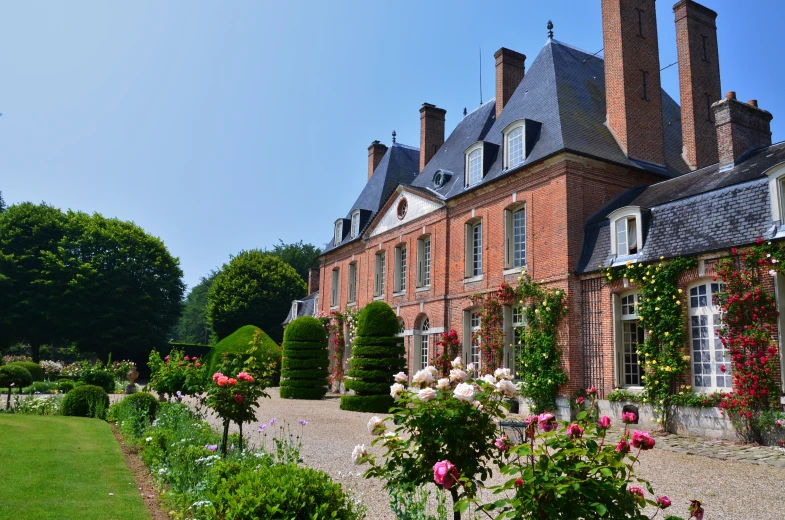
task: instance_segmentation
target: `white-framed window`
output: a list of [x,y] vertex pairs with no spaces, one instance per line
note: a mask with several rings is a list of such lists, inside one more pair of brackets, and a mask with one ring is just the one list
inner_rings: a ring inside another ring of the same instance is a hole
[[503,315],[505,339],[504,358],[504,364],[505,368],[509,368],[514,378],[520,377],[522,367],[520,362],[521,348],[521,343],[520,334],[521,330],[526,324],[526,320],[525,309],[523,305],[513,305],[503,307]]
[[719,282],[710,282],[706,281],[689,288],[688,308],[693,379],[693,389],[698,392],[711,392],[732,389],[732,383],[730,354],[724,347],[718,333],[721,326],[721,309],[716,300],[716,296],[724,290],[724,284]]
[[640,208],[636,207],[623,207],[611,213],[608,217],[610,221],[612,234],[611,247],[612,253],[618,257],[622,257],[637,254],[642,246],[642,221]]
[[526,209],[524,205],[517,208],[505,210],[505,269],[521,268],[522,269],[526,267]]
[[430,323],[428,317],[424,317],[421,324],[419,337],[419,369],[422,369],[429,365],[430,351],[430,334],[429,336]]
[[317,316],[319,313],[319,299],[318,295],[314,297],[314,299],[313,316]]
[[638,322],[638,311],[639,297],[637,292],[631,292],[620,296],[617,300],[616,313],[617,317],[616,324],[617,330],[616,359],[617,385],[621,387],[642,387],[642,374],[637,346],[644,342],[644,327]]
[[395,259],[394,282],[394,293],[406,292],[407,264],[407,248],[405,244],[401,244],[395,248]]
[[779,165],[766,172],[769,179],[769,184],[771,207],[771,215],[773,221],[779,221],[780,225],[785,225],[785,165]]
[[483,143],[477,143],[465,151],[466,160],[465,169],[466,173],[465,178],[465,184],[467,187],[472,186],[480,182],[483,177]]
[[331,277],[331,302],[330,300],[331,307],[337,307],[339,304],[339,291],[340,273],[340,269],[333,269]]
[[374,289],[374,297],[383,296],[385,292],[386,264],[386,251],[381,251],[375,255],[375,266]]
[[291,319],[293,320],[297,318],[298,316],[298,301],[294,301],[292,304],[291,313]]
[[357,210],[351,214],[351,238],[355,238],[359,235],[360,225],[360,214],[359,210]]
[[466,246],[465,251],[465,277],[469,278],[479,276],[483,274],[483,237],[482,220],[466,225],[465,242]]
[[505,155],[504,160],[505,169],[509,169],[514,168],[524,162],[525,157],[524,136],[524,121],[515,121],[509,125],[504,131],[504,151]]
[[426,236],[418,240],[417,261],[417,287],[426,287],[430,286],[431,280],[431,236]]
[[481,324],[481,315],[479,311],[472,311],[470,314],[470,337],[471,339],[469,353],[469,362],[474,363],[476,370],[480,370],[481,360],[481,351],[480,353],[481,338],[478,334]]
[[334,245],[337,246],[342,241],[343,235],[343,219],[339,219],[339,220],[335,222],[334,233]]
[[349,264],[348,275],[348,294],[347,303],[356,303],[357,297],[357,264],[354,262]]

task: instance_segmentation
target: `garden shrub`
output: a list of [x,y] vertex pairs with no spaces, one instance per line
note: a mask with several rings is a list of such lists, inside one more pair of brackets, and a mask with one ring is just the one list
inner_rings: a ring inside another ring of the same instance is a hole
[[403,356],[405,352],[400,338],[396,337],[399,327],[396,315],[386,303],[377,301],[369,304],[361,311],[358,320],[357,335],[350,362],[350,369],[345,384],[346,389],[355,390],[355,395],[346,395],[341,397],[340,409],[367,412],[375,412],[386,413],[393,404],[393,400],[389,392],[389,386],[394,374],[404,369],[406,362]]
[[116,384],[115,383],[115,376],[112,372],[104,370],[96,370],[83,373],[81,380],[85,383],[83,384],[101,387],[106,393],[110,393],[114,392]]
[[20,414],[33,415],[50,416],[61,415],[63,396],[57,396],[41,397],[27,396],[23,397],[17,396],[14,403],[14,413]]
[[42,381],[44,380],[44,371],[42,367],[37,363],[32,362],[28,362],[18,361],[20,362],[9,363],[9,366],[13,365],[16,366],[21,366],[28,370],[33,378],[33,382]]
[[327,384],[329,357],[327,346],[327,337],[325,329],[321,322],[312,316],[303,316],[292,321],[286,328],[284,332],[283,353],[285,360],[291,358],[295,360],[312,361],[312,365],[296,368],[289,365],[281,371],[282,379],[280,392],[281,398],[307,399],[321,399],[327,392]]
[[22,393],[27,394],[33,394],[37,393],[42,394],[49,394],[52,390],[56,390],[58,384],[44,381],[35,381],[29,386],[22,389]]
[[107,414],[107,420],[116,421],[117,426],[123,434],[137,439],[141,437],[146,428],[148,428],[153,420],[158,409],[158,401],[154,396],[148,393],[140,392],[130,395],[111,406]]
[[206,361],[202,364],[199,358],[186,356],[181,350],[172,349],[169,354],[162,359],[159,353],[155,349],[150,353],[148,364],[151,370],[151,377],[148,386],[162,396],[166,395],[170,398],[185,395],[195,395],[204,391],[207,381]]
[[33,381],[32,376],[28,370],[23,366],[12,364],[0,366],[0,388],[8,388],[8,393],[6,403],[6,410],[10,407],[11,388],[14,387],[22,388],[30,385]]
[[75,388],[74,382],[66,379],[60,379],[57,384],[57,389],[58,391],[66,394]]
[[264,331],[254,325],[247,325],[240,328],[216,344],[205,357],[205,361],[209,366],[208,370],[209,374],[216,372],[218,367],[226,356],[241,355],[248,350],[249,344],[253,342],[258,330],[260,334],[260,345],[257,351],[257,362],[267,367],[272,359],[276,362],[276,367],[270,382],[272,386],[277,386],[280,379],[281,349]]
[[64,397],[63,402],[63,415],[69,416],[92,417],[103,419],[109,406],[109,398],[104,389],[98,386],[85,384],[75,388]]
[[151,421],[155,418],[156,413],[158,409],[158,401],[153,395],[143,392],[139,392],[127,396],[119,403],[124,406],[133,407],[136,409]]

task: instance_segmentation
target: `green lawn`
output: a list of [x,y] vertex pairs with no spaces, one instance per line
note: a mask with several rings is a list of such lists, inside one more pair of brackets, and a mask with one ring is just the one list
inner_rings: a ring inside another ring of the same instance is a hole
[[149,520],[149,515],[125,461],[122,452],[106,422],[100,420],[83,418],[0,414],[0,519],[77,520]]

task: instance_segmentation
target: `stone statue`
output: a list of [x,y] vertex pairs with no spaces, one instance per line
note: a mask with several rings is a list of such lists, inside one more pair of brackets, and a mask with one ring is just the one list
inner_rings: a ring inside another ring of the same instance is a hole
[[136,393],[136,387],[135,382],[139,375],[138,371],[137,371],[135,366],[132,366],[130,370],[127,372],[126,377],[129,382],[125,390],[125,394],[131,394]]

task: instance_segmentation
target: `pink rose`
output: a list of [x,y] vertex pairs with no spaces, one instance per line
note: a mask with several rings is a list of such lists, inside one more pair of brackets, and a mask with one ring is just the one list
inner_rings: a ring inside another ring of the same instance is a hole
[[167,363],[168,362],[170,361],[170,356],[167,355],[164,359]]
[[646,432],[635,430],[632,437],[632,446],[636,448],[643,450],[648,450],[654,448],[655,444],[655,440]]
[[671,506],[672,503],[670,499],[666,496],[661,496],[663,497],[657,497],[657,503],[660,508],[664,509]]
[[243,396],[240,394],[235,394],[234,397],[235,400],[238,404],[243,402]]
[[604,416],[599,419],[598,424],[600,428],[606,429],[610,427],[611,423],[611,419],[607,416]]
[[451,488],[460,476],[455,466],[447,460],[437,462],[434,466],[434,480],[438,485],[442,485],[445,490]]
[[637,418],[636,414],[635,414],[631,412],[626,412],[622,413],[622,421],[627,424],[634,423],[636,422]]
[[539,429],[545,432],[551,431],[557,428],[556,420],[554,415],[550,413],[543,413],[538,416],[538,425]]
[[240,372],[236,378],[242,381],[253,382],[254,380],[252,376],[246,372]]
[[510,446],[509,441],[506,435],[502,435],[501,437],[496,439],[494,444],[499,450],[504,451],[508,451]]
[[597,390],[596,387],[593,386],[586,390],[586,391],[588,395],[595,395],[597,394]]
[[585,399],[581,396],[576,399],[576,403],[579,405],[582,405],[585,401]]
[[198,362],[195,364],[196,368],[200,368],[201,366],[202,365]]
[[213,374],[212,378],[214,382],[217,382],[218,379],[222,377],[224,377],[222,373],[218,372],[214,374]]
[[622,438],[618,443],[615,449],[617,452],[624,453],[629,453],[630,451],[630,447],[628,442],[626,438]]
[[219,387],[220,385],[221,387],[226,386],[229,380],[230,379],[225,376],[221,375],[216,381]]
[[578,423],[573,423],[568,426],[566,431],[569,436],[576,439],[582,437],[584,429],[579,427]]
[[188,357],[187,355],[183,357],[183,360],[186,361],[190,361],[189,355]]
[[636,502],[641,503],[645,501],[645,496],[643,491],[640,487],[634,486],[633,486],[629,488],[630,493],[632,493]]
[[228,380],[228,384],[231,386],[235,386],[237,384],[237,380],[234,378],[229,378]]

